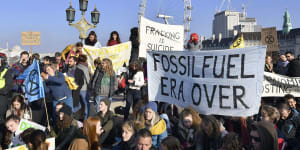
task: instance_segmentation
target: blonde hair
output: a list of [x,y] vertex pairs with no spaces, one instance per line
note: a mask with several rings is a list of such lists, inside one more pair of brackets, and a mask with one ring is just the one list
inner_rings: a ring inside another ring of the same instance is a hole
[[280,114],[277,108],[276,108],[272,106],[266,105],[262,107],[262,113],[263,111],[264,115],[268,116],[271,120],[273,120],[274,125],[275,124],[279,121],[280,117]]
[[134,135],[135,131],[134,125],[132,121],[127,121],[123,123],[122,128],[123,128],[129,131],[130,133],[131,131]]
[[103,68],[104,72],[109,76],[113,75],[114,73],[112,62],[110,59],[106,58],[102,59],[104,60],[101,60],[107,64],[105,68]]

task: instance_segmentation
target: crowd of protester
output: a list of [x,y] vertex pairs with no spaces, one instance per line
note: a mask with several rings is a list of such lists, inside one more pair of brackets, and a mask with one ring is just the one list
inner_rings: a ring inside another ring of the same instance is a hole
[[[114,71],[112,61],[107,58],[98,58],[94,60],[95,70],[91,71],[87,63],[87,56],[82,53],[83,45],[101,47],[95,32],[91,31],[88,37],[83,43],[79,42],[73,45],[72,50],[66,53],[55,53],[55,57],[47,56],[41,59],[38,54],[31,55],[25,51],[20,54],[20,60],[12,66],[8,66],[6,54],[0,53],[0,135],[1,149],[10,148],[25,144],[32,150],[47,150],[46,138],[55,136],[55,150],[98,150],[102,149],[125,150],[258,150],[300,150],[300,128],[299,103],[293,95],[288,94],[281,98],[276,98],[276,103],[267,104],[269,99],[262,99],[259,113],[253,116],[245,117],[239,117],[204,115],[200,114],[191,107],[183,108],[167,103],[148,101],[146,60],[138,58],[138,48],[139,44],[137,28],[132,28],[131,33],[132,48],[130,62],[124,66],[125,70],[120,73]],[[46,97],[46,108],[43,100],[28,102],[24,95],[24,80],[17,79],[33,61],[38,59]],[[279,56],[279,61],[273,64],[270,56],[266,56],[265,71],[293,77],[300,77],[300,60],[296,59],[291,52]],[[47,127],[45,131],[29,128],[20,134],[16,134],[21,118],[32,121]],[[110,46],[121,43],[118,32],[113,31],[106,45]],[[125,107],[120,106],[111,111],[111,105],[114,101],[115,96],[123,97],[126,103]],[[197,47],[199,36],[193,33],[187,47],[192,49]],[[66,77],[73,77],[75,84],[68,82]],[[49,125],[45,116],[49,116]]]

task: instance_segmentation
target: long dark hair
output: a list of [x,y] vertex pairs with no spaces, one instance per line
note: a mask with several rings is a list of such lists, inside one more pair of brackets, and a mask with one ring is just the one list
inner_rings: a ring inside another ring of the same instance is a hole
[[111,32],[109,41],[108,42],[108,43],[112,41],[113,39],[114,41],[113,37],[113,34],[116,34],[117,36],[116,40],[118,44],[121,43],[118,32],[116,31],[112,31],[114,32]]
[[27,107],[24,101],[24,97],[20,95],[17,95],[13,97],[11,101],[11,108],[13,108],[13,103],[15,102],[19,102],[21,105],[20,110],[25,110]]
[[[95,32],[96,31],[91,31],[88,36],[85,40],[85,45],[87,45],[94,46],[97,42],[97,36]],[[89,37],[92,35],[96,37],[95,38],[94,41],[90,41]]]
[[132,28],[130,32],[131,32],[129,40],[132,41],[137,40],[138,34],[138,29],[139,28],[136,27]]
[[32,132],[30,138],[30,142],[32,145],[32,150],[46,150],[47,148],[47,144],[45,142],[46,138],[46,134],[41,130],[36,130]]
[[213,116],[209,115],[210,116],[206,116],[202,119],[201,128],[202,130],[204,127],[204,126],[208,127],[208,130],[205,132],[204,132],[208,138],[216,139],[217,138],[220,136],[221,136],[220,125],[219,121]]

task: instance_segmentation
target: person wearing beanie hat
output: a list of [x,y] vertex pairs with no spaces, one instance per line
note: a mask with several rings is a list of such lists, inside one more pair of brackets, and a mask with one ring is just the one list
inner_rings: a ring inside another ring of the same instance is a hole
[[147,108],[151,109],[155,112],[157,112],[157,104],[154,102],[149,102],[145,107],[146,110]]
[[67,115],[71,116],[72,112],[72,108],[71,107],[67,105],[63,105],[63,107],[59,110],[59,114],[61,112]]
[[114,141],[113,136],[109,136],[114,125],[114,113],[109,109],[110,107],[111,102],[109,98],[103,98],[105,99],[101,99],[98,108],[99,106],[99,113],[98,111],[97,115],[100,119],[101,125],[104,131],[99,137],[101,146],[102,145],[109,145],[113,144],[112,141]]
[[51,130],[50,135],[56,137],[55,140],[55,142],[56,150],[63,150],[68,149],[68,147],[74,139],[78,133],[79,134],[80,134],[79,123],[79,121],[75,120],[72,116],[72,108],[69,106],[65,104],[63,104],[62,109],[61,107],[57,113],[58,117],[58,118],[56,122],[56,127],[55,125],[54,130]]
[[144,124],[145,128],[149,130],[151,132],[152,136],[152,145],[156,148],[161,148],[160,144],[164,138],[166,138],[168,135],[167,130],[167,126],[165,120],[160,117],[157,112],[157,104],[154,102],[147,102],[149,103],[145,106],[144,117],[145,122]]
[[199,42],[199,37],[197,33],[193,33],[190,35],[190,39],[187,44],[187,49],[193,51],[200,50],[200,43],[202,42]]

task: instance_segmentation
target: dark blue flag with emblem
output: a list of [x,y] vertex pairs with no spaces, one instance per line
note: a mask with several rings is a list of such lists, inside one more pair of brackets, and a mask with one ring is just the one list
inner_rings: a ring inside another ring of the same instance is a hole
[[38,100],[44,98],[44,89],[42,79],[40,74],[40,70],[39,66],[38,61],[34,59],[33,63],[25,70],[23,74],[20,75],[17,79],[25,80],[24,82],[25,92],[25,96],[28,100],[30,102]]

